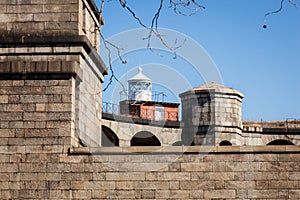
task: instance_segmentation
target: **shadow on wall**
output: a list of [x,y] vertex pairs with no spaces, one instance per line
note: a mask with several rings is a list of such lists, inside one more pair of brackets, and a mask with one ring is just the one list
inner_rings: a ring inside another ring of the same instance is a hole
[[[135,134],[130,141],[130,145],[133,146],[161,146],[161,142],[159,140],[155,135],[148,131],[142,131]],[[102,125],[101,146],[108,147],[119,146],[119,139],[117,135],[109,127]],[[295,145],[294,143],[288,140],[282,139],[277,139],[268,143],[267,145]],[[227,140],[224,140],[218,145],[223,146],[232,146],[231,142]],[[184,145],[182,141],[178,141],[173,144],[173,146],[180,146]],[[191,146],[195,145],[192,142]]]
[[290,141],[281,139],[277,139],[279,140],[274,140],[268,143],[267,145],[293,145],[295,144]]
[[131,146],[161,146],[161,144],[157,137],[150,132],[146,131],[142,131],[140,132],[139,132],[133,136],[130,142],[131,144]]
[[229,141],[225,140],[219,143],[221,144],[218,145],[223,146],[232,146],[232,143]]
[[[146,131],[143,131],[136,133],[132,138],[130,142],[131,146],[161,146],[161,143],[157,137],[150,132]],[[119,139],[118,137],[109,127],[102,125],[101,145],[107,147],[119,146]]]
[[115,146],[119,146],[119,139],[118,137],[109,127],[102,125],[101,143],[102,146],[110,147]]

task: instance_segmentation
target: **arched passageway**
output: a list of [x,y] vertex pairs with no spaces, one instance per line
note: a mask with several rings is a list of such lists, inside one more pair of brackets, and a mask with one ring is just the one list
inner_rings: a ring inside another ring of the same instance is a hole
[[118,137],[109,127],[102,125],[101,143],[102,146],[119,146],[119,139]]
[[131,146],[161,146],[161,144],[157,137],[150,132],[146,131],[141,131],[134,135],[131,140]]
[[230,141],[224,140],[222,142],[221,141],[219,145],[222,146],[232,146],[232,143]]
[[274,140],[268,143],[267,145],[295,145],[293,143],[287,140],[281,139],[277,139],[279,140]]

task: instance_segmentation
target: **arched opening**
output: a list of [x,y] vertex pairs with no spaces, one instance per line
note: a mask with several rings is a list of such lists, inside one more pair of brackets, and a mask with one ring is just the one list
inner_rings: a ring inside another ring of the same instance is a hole
[[293,143],[287,140],[281,139],[276,139],[278,140],[274,140],[268,143],[267,145],[295,145]]
[[230,141],[224,140],[222,142],[221,141],[219,145],[222,146],[232,146],[232,143]]
[[109,127],[102,125],[101,143],[102,146],[119,146],[119,138],[117,136]]
[[157,137],[150,132],[146,131],[141,131],[134,135],[131,140],[131,146],[161,146],[161,144]]
[[177,141],[173,143],[172,146],[183,146],[184,145],[183,141]]

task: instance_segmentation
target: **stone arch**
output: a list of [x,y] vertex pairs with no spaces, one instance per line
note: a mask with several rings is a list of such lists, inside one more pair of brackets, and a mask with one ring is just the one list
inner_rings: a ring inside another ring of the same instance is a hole
[[155,135],[148,131],[141,131],[137,133],[136,133],[132,138],[130,142],[131,144],[131,146],[161,146],[161,142],[159,140]]
[[267,145],[293,145],[295,144],[290,141],[283,139],[277,139],[275,140],[274,140],[268,143]]
[[119,139],[118,137],[113,130],[106,126],[102,125],[101,142],[101,146],[119,146]]
[[184,144],[184,142],[182,141],[177,141],[173,143],[172,146],[183,146]]
[[224,141],[221,141],[219,145],[222,146],[232,146],[232,143],[231,142],[227,140],[222,140]]

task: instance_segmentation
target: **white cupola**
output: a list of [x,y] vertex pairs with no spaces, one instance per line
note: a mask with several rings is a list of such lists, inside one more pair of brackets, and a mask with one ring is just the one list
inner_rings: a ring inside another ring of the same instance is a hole
[[128,80],[129,99],[129,100],[136,101],[152,101],[152,83],[151,79],[146,76],[142,73],[142,69],[140,66],[138,69],[138,74]]

